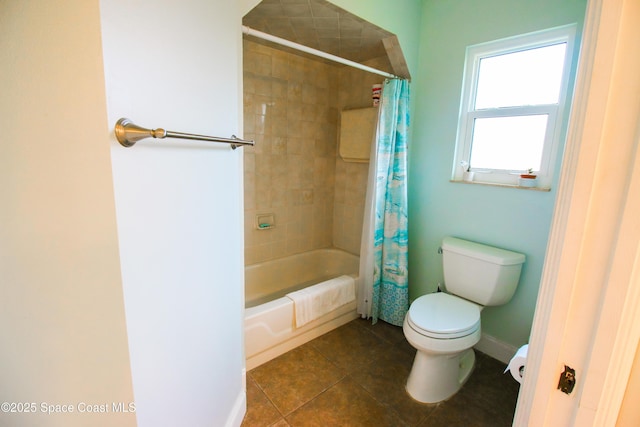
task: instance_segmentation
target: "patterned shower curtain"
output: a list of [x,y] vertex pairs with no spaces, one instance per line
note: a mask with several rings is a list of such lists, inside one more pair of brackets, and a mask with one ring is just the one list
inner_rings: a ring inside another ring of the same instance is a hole
[[374,324],[380,319],[397,326],[401,326],[408,308],[408,212],[406,175],[407,169],[407,142],[409,123],[409,84],[407,80],[394,79],[385,81],[381,100],[376,145],[376,161],[373,206],[373,285],[371,297],[371,315]]

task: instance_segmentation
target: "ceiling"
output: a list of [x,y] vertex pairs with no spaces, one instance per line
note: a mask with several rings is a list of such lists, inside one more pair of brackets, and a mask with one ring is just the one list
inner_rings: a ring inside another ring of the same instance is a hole
[[362,62],[370,59],[387,56],[382,40],[396,36],[380,28],[324,0],[264,0],[243,17],[243,25],[282,38],[313,48],[357,62]]

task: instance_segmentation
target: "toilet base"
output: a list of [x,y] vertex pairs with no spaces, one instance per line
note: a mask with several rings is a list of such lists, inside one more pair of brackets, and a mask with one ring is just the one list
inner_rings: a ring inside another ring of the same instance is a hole
[[457,393],[470,376],[475,365],[475,354],[472,347],[460,353],[450,354],[431,354],[418,350],[409,376],[407,381],[406,390],[413,399],[423,403],[437,403],[447,399]]

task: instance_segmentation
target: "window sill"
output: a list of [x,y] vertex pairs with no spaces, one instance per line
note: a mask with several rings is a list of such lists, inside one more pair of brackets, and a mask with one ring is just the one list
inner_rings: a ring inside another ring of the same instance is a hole
[[550,192],[551,189],[547,187],[527,187],[515,185],[507,184],[495,183],[472,181],[454,180],[450,180],[451,183],[476,185],[496,187],[510,188],[514,189],[534,191],[543,192]]

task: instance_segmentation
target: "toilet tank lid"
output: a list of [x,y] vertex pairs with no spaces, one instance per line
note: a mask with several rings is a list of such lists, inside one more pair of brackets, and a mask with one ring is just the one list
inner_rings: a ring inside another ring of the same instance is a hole
[[444,237],[442,244],[442,250],[464,255],[489,262],[499,265],[515,265],[524,263],[525,259],[525,255],[520,253],[507,250],[487,245],[452,237]]

